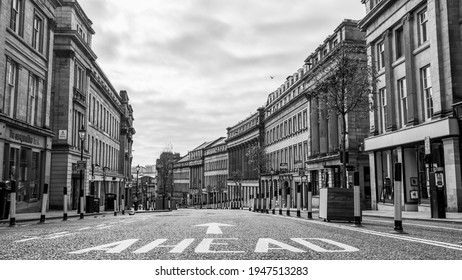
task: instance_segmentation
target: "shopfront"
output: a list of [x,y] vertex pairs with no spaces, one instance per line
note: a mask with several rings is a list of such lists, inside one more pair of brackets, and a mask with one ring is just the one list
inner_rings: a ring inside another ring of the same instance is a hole
[[0,144],[2,147],[3,168],[1,178],[2,182],[7,182],[16,181],[17,196],[16,210],[18,213],[27,212],[36,212],[40,211],[41,201],[45,179],[45,173],[47,169],[46,156],[45,152],[47,144],[46,137],[23,131],[15,128],[9,127],[3,124],[2,127],[4,133],[1,133]]
[[429,210],[431,206],[432,194],[433,187],[439,187],[443,192],[443,200],[445,205],[447,205],[446,185],[444,177],[445,171],[445,155],[443,147],[443,143],[441,139],[428,140],[410,145],[381,150],[374,153],[376,171],[376,201],[380,204],[394,205],[394,187],[396,182],[395,173],[396,163],[402,163],[402,181],[404,210],[411,211],[425,210]]
[[[387,205],[394,206],[394,188],[396,181],[395,174],[401,174],[402,180],[402,203],[404,211],[427,211],[429,217],[440,218],[444,217],[446,212],[462,212],[462,183],[459,126],[458,120],[454,118],[443,118],[405,129],[375,136],[365,139],[365,151],[369,153],[369,161],[371,168],[372,209],[387,210]],[[397,166],[401,169],[400,173],[396,170]]]

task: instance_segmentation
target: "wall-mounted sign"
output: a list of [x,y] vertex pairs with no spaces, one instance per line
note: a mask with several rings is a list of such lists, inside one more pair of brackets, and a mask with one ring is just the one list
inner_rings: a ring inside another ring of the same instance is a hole
[[280,163],[280,171],[287,171],[288,169],[288,164],[286,163]]
[[44,147],[44,139],[45,138],[30,134],[26,132],[9,128],[11,129],[7,129],[7,137],[12,141],[17,143],[26,144],[38,147]]
[[58,139],[61,140],[66,140],[67,138],[67,130],[59,130],[59,132]]

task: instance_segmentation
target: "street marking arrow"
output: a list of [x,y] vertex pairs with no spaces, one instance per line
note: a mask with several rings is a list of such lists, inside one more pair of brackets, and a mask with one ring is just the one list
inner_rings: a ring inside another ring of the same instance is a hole
[[220,228],[221,227],[226,226],[230,227],[231,226],[235,226],[233,225],[224,224],[218,223],[207,223],[209,224],[194,225],[197,227],[208,227],[206,234],[223,234]]

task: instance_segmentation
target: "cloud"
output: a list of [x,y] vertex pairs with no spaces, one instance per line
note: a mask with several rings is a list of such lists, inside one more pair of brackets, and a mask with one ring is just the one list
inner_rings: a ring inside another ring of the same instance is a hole
[[164,147],[169,143],[173,145],[174,151],[183,154],[203,143],[226,135],[226,128],[234,125],[247,117],[265,103],[268,95],[285,82],[286,77],[293,74],[302,66],[304,61],[345,18],[359,19],[366,13],[359,0],[292,0],[288,1],[274,0],[238,0],[228,1],[206,0],[131,0],[78,0],[92,21],[96,33],[93,39],[93,49],[98,57],[98,62],[116,89],[127,89],[134,111],[136,133],[134,137],[134,163],[153,164]]

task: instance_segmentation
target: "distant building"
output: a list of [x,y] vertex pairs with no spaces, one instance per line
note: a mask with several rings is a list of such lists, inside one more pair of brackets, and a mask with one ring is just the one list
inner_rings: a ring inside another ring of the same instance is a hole
[[259,175],[259,171],[250,165],[246,156],[248,149],[254,145],[263,147],[264,135],[264,129],[263,124],[264,112],[264,108],[259,108],[255,113],[232,127],[227,128],[227,137],[226,141],[228,153],[228,176],[227,187],[228,199],[230,208],[252,207],[251,203],[251,199],[256,198],[256,193],[262,193]]
[[206,204],[215,207],[223,207],[226,199],[227,192],[228,168],[228,154],[226,142],[226,137],[221,137],[209,144],[204,152],[204,180],[207,193],[206,198],[207,199]]
[[175,192],[179,198],[181,194],[181,198],[179,201],[179,206],[183,206],[190,205],[190,196],[189,192],[190,188],[190,175],[189,158],[189,154],[181,158],[174,164],[173,169],[173,184]]

